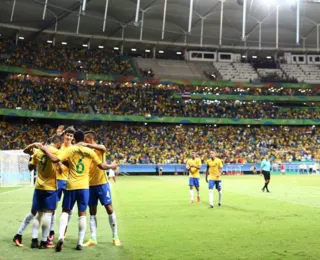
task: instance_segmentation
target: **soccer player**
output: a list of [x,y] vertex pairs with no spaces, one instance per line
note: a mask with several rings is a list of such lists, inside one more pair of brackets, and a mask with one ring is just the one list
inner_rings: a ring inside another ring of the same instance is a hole
[[262,189],[262,192],[266,191],[265,190],[269,193],[270,192],[268,188],[268,186],[270,182],[270,177],[271,163],[267,154],[264,159],[262,161],[260,167],[260,173],[261,177],[263,174],[265,181],[265,183]]
[[[105,208],[107,212],[110,226],[112,231],[113,237],[113,244],[120,247],[121,243],[118,236],[116,215],[113,209],[111,192],[107,178],[104,170],[100,169],[93,164],[91,164],[90,173],[89,189],[90,191],[89,205],[90,211],[90,221],[91,239],[83,246],[92,246],[97,244],[97,236],[96,232],[97,228],[97,211],[98,199]],[[85,144],[80,144],[93,149],[101,161],[104,161],[106,149],[105,145],[100,145],[96,143],[96,133],[93,131],[89,131],[85,133]],[[112,170],[110,168],[109,172]]]
[[[64,165],[60,162],[59,162],[57,166],[58,170],[57,175],[57,198],[60,202],[62,195],[66,189],[66,185],[69,172],[69,168]],[[59,126],[57,130],[57,135],[63,136],[64,141],[60,149],[61,153],[62,152],[67,148],[72,146],[72,142],[74,138],[75,128],[71,127],[66,128],[64,132],[61,131],[64,129],[64,126]],[[52,245],[54,238],[54,229],[56,221],[56,216],[55,211],[52,216],[50,231],[48,238],[48,242]],[[73,209],[69,213],[68,220],[68,224],[70,221],[73,213]],[[66,226],[65,235],[66,235],[67,228]]]
[[[53,164],[42,151],[38,149],[35,151],[31,161],[29,164],[29,170],[31,171],[37,168],[38,170],[38,176],[33,197],[32,211],[38,212],[33,222],[32,237],[32,242],[31,247],[43,249],[52,247],[47,242],[47,238],[49,234],[52,215],[56,208],[57,200],[57,195],[56,172],[57,170],[56,165]],[[59,136],[55,136],[51,139],[51,143],[48,147],[48,150],[53,154],[58,154],[58,150],[62,143],[62,138]],[[41,222],[42,229],[42,236],[40,246],[38,244],[38,235],[40,224]]]
[[200,158],[197,157],[197,153],[196,152],[192,152],[192,159],[189,159],[187,162],[186,168],[188,169],[189,173],[189,181],[190,191],[189,189],[190,195],[190,203],[194,203],[194,196],[193,187],[195,187],[197,191],[197,201],[200,202],[200,170],[202,165],[201,162]]
[[[16,235],[14,236],[13,241],[16,245],[21,247],[24,246],[22,242],[22,235],[24,231],[29,225],[36,215],[38,211],[31,209],[31,212],[25,217],[20,226]],[[32,157],[34,153],[37,143],[33,143],[29,145],[22,151],[25,153],[30,155],[30,162],[32,159]],[[47,142],[48,144],[50,138],[49,138]]]
[[209,208],[213,208],[214,206],[214,197],[213,192],[214,186],[218,192],[219,196],[218,204],[219,208],[221,206],[222,192],[220,176],[221,178],[221,172],[223,168],[223,165],[220,159],[216,157],[216,153],[214,151],[210,151],[210,159],[207,160],[206,181],[208,184],[208,174],[209,176]]
[[59,233],[59,239],[55,249],[59,253],[62,249],[64,241],[64,234],[68,221],[68,216],[74,205],[77,201],[79,221],[79,227],[78,240],[76,250],[82,250],[83,241],[86,229],[86,211],[89,200],[89,172],[92,162],[101,169],[107,170],[111,168],[114,169],[118,166],[115,163],[108,165],[102,162],[93,150],[91,149],[77,144],[84,141],[84,133],[81,131],[76,131],[74,135],[75,145],[68,148],[56,156],[50,152],[46,146],[38,145],[38,146],[48,157],[53,163],[63,162],[69,164],[69,173],[67,181],[67,185],[63,200],[63,206],[62,204],[63,211],[60,218]]

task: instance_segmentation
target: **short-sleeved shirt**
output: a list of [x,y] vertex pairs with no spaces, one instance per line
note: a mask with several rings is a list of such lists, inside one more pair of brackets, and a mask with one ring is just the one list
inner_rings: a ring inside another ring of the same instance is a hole
[[[38,175],[35,186],[35,189],[52,191],[57,189],[57,183],[56,179],[57,169],[55,164],[50,161],[44,152],[43,153],[40,149],[36,149],[34,153],[30,162],[31,165],[36,166],[38,171]],[[49,146],[49,151],[54,154],[57,155],[59,151],[59,150],[52,146]]]
[[223,168],[223,165],[221,160],[217,158],[211,159],[213,158],[211,158],[207,160],[207,165],[209,168],[209,180],[220,180],[220,169]]
[[89,148],[77,145],[68,148],[57,155],[58,159],[62,162],[67,161],[69,165],[69,173],[67,181],[67,185],[66,190],[89,189],[89,174],[90,168],[92,163],[96,165],[101,164],[102,162],[94,151]]
[[197,159],[189,159],[187,162],[187,167],[189,170],[189,176],[193,178],[199,178],[200,176],[200,169],[194,168],[196,167],[191,167],[191,165],[196,165],[196,166],[201,168],[202,164],[200,158],[195,158]]
[[[62,173],[58,172],[57,173],[57,179],[60,180],[65,180],[65,182],[68,178],[69,172],[69,168],[64,165],[62,165]],[[63,144],[60,149],[59,152],[63,152],[66,149],[71,147],[72,145],[67,147]]]
[[265,160],[265,158],[261,163],[261,169],[264,171],[270,171],[271,169],[271,164],[269,160]]
[[[99,168],[94,164],[92,163],[90,168],[89,179],[89,186],[94,186],[106,184],[108,182],[105,171]],[[104,162],[105,154],[104,152],[98,150],[94,150],[97,155],[102,162]]]

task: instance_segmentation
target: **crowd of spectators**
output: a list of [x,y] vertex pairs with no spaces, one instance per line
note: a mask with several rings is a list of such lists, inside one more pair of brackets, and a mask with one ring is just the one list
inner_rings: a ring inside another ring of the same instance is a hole
[[[78,72],[98,74],[134,75],[134,71],[129,60],[121,56],[117,52],[107,51],[103,49],[73,48],[67,47],[54,47],[50,44],[39,44],[19,42],[18,46],[12,41],[6,40],[8,41],[0,41],[0,62],[8,65],[31,68],[53,70],[64,72]],[[2,59],[1,61],[1,55],[3,55]]]
[[[99,124],[87,123],[74,127],[84,130],[95,130],[98,136],[99,141],[107,147],[107,159],[116,159],[122,154],[126,156],[118,162],[127,164],[158,163],[184,163],[193,151],[197,151],[204,162],[207,158],[210,149],[216,150],[225,163],[250,163],[259,162],[264,155],[268,154],[277,162],[283,162],[320,160],[320,133],[319,128],[306,127],[268,126],[255,127],[239,126],[207,126],[203,125],[183,126],[162,125],[154,126],[119,124],[112,125],[103,123]],[[37,141],[45,141],[47,137],[53,135],[56,129],[50,125],[0,122],[1,149],[21,149],[32,142]]]
[[183,99],[176,99],[173,95],[175,91],[164,86],[144,85],[111,84],[103,85],[84,85],[62,80],[56,80],[45,78],[40,78],[36,81],[24,79],[13,78],[9,80],[0,81],[0,107],[18,109],[63,112],[82,113],[96,113],[100,114],[154,116],[193,117],[228,118],[279,119],[320,119],[319,107],[315,105],[295,107],[281,107],[281,103],[277,104],[271,102],[253,101],[249,102],[237,101],[201,100]]
[[180,93],[200,94],[213,95],[229,95],[248,96],[246,95],[255,96],[320,96],[320,88],[318,87],[311,89],[294,88],[272,87],[263,88],[259,87],[224,87],[226,86],[220,87],[203,87],[179,86]]
[[29,80],[22,80],[14,78],[14,79],[0,81],[0,108],[8,108],[28,110],[50,111],[57,112],[89,113],[89,107],[77,93],[76,87],[68,83],[60,82],[52,80],[48,81],[42,78],[37,82]]

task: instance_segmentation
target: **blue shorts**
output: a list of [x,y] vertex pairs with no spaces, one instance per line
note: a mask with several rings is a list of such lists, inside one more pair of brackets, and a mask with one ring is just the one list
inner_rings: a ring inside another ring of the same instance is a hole
[[218,191],[222,190],[221,189],[221,180],[209,180],[209,189],[214,189],[215,186]]
[[35,189],[34,191],[33,198],[32,207],[32,211],[47,210],[54,210],[56,209],[57,201],[57,191],[51,191]]
[[74,206],[75,202],[77,202],[78,210],[79,212],[83,212],[86,211],[88,205],[89,199],[89,189],[80,189],[76,190],[65,190],[64,192],[64,196],[62,206],[63,209],[68,210],[72,210]]
[[112,204],[112,198],[109,183],[106,183],[106,184],[94,186],[90,186],[90,193],[89,206],[97,206],[98,204],[98,199],[100,202],[102,206],[103,204],[103,206]]
[[62,194],[66,189],[66,185],[67,181],[65,180],[57,180],[57,193],[58,201],[60,201],[62,196]]
[[200,186],[200,178],[197,178],[189,177],[189,186],[193,186],[198,187]]

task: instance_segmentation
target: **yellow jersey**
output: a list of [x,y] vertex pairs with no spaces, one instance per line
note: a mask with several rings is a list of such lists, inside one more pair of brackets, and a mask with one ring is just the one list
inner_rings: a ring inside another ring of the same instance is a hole
[[[89,186],[94,186],[106,184],[108,181],[107,179],[105,170],[100,169],[98,166],[92,163],[90,167],[89,180]],[[104,162],[105,154],[106,153],[98,150],[94,150],[97,155],[102,162]]]
[[200,158],[195,158],[197,159],[189,159],[187,162],[187,167],[189,170],[189,176],[193,178],[199,178],[200,176],[200,169],[198,169],[190,166],[193,165],[194,165],[201,168],[202,164]]
[[208,161],[207,159],[207,165],[209,168],[209,180],[220,180],[220,169],[223,168],[223,165],[221,160],[217,158],[213,159],[211,157]]
[[58,154],[58,159],[62,162],[67,161],[69,165],[69,173],[67,181],[66,189],[68,190],[89,189],[89,174],[90,168],[92,163],[96,165],[101,164],[102,162],[94,151],[89,148],[81,146],[76,145],[69,147],[63,151]]
[[[69,172],[69,168],[64,165],[62,165],[62,172],[61,174],[58,170],[57,173],[57,179],[60,180],[65,180],[65,182],[68,178]],[[67,147],[63,144],[62,145],[60,149],[60,152],[62,152],[66,149],[72,146],[73,145],[71,145]]]
[[[35,189],[52,191],[57,189],[56,174],[57,172],[56,165],[50,161],[45,154],[40,149],[36,149],[34,153],[30,162],[30,164],[37,167],[38,175],[35,186]],[[59,150],[52,146],[49,146],[49,151],[54,154],[57,155]]]

